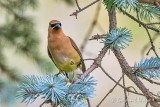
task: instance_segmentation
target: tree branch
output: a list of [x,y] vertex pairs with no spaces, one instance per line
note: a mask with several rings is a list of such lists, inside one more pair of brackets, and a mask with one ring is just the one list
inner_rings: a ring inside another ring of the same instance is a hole
[[145,77],[143,77],[141,76],[140,78],[144,79],[149,82],[153,84],[155,84],[160,85],[160,83],[158,82],[156,82],[152,80]]
[[[124,104],[125,107],[129,107],[128,99],[127,94],[125,89],[124,90],[125,101]],[[125,85],[125,81],[124,72],[122,76],[123,80],[123,86],[126,87]]]
[[101,34],[103,35],[95,34],[97,35],[93,35],[89,40],[95,40],[102,39],[107,35],[105,34]]
[[146,24],[143,22],[137,19],[133,16],[127,12],[121,9],[121,12],[126,15],[133,20],[141,25],[145,28],[147,28],[154,31],[159,33],[160,31],[159,29],[153,27],[148,24]]
[[121,79],[122,79],[124,74],[123,73],[122,77],[120,77],[120,78],[117,82],[113,87],[113,89],[112,87],[109,91],[104,97],[98,104],[96,107],[99,107],[102,103],[108,96],[109,94],[113,92],[113,91],[116,87],[118,84],[119,82],[120,84]]
[[[153,50],[153,51],[157,57],[159,57],[155,49],[155,47],[152,40],[151,36],[146,26],[145,28],[147,33],[151,44],[151,48],[149,49]],[[149,53],[151,51],[148,51],[148,55]]]
[[104,46],[104,49],[103,47],[98,56],[94,61],[90,67],[83,73],[82,77],[85,77],[89,74],[95,69],[98,68],[101,63],[102,60],[106,53],[108,49],[107,50]]
[[79,5],[78,0],[74,0],[76,1],[77,8],[78,6],[78,10],[82,10],[81,9]]
[[71,14],[69,15],[71,16],[75,16],[77,20],[77,17],[78,13],[79,13],[88,8],[94,4],[100,1],[101,0],[96,0],[93,2],[82,8],[80,8],[77,0],[76,0],[76,4],[77,4],[79,10],[77,10]]
[[[142,48],[141,53],[142,57],[144,57],[145,50],[148,48],[149,48],[150,44],[150,42],[149,42]],[[158,37],[158,33],[157,33],[153,36],[152,41],[154,42]],[[148,54],[150,50],[150,48],[146,54],[147,56]]]
[[48,102],[44,101],[39,107],[41,107],[46,103]]
[[158,33],[160,32],[160,30],[157,28],[152,27],[151,25],[155,24],[159,24],[158,23],[154,23],[146,24],[143,22],[137,19],[133,16],[128,13],[122,9],[121,8],[122,13],[126,15],[130,18],[138,23],[144,27],[148,35],[151,45],[151,47],[147,53],[148,55],[150,51],[150,50],[154,50],[153,51],[157,57],[159,57],[155,49],[155,47],[152,40],[151,36],[148,29],[152,30]]
[[143,3],[153,4],[157,6],[158,7],[160,7],[160,0],[138,0],[138,2]]
[[119,50],[115,50],[115,48],[113,51],[116,57],[117,58],[122,69],[122,73],[123,71],[128,77],[129,78],[134,82],[139,89],[140,89],[147,99],[148,100],[150,100],[150,105],[154,107],[160,107],[160,104],[156,101],[159,99],[156,99],[153,95],[144,85],[135,75],[130,72],[134,72],[133,71],[129,65],[128,64],[126,60],[122,54]]
[[116,11],[114,10],[110,11],[108,11],[109,19],[109,32],[117,27],[117,22],[116,15]]
[[91,107],[90,101],[88,97],[87,99],[88,107]]
[[116,81],[116,80],[109,75],[101,65],[100,67],[101,69],[106,75],[107,76],[114,82],[118,85],[123,89],[127,90],[127,91],[132,93],[135,94],[139,95],[144,96],[143,94],[139,93],[134,89],[134,91],[130,90],[131,87],[125,87],[117,82]]
[[84,39],[80,48],[82,52],[84,51],[84,47],[85,47],[88,41],[88,39],[93,31],[95,27],[97,24],[100,11],[101,3],[100,1],[99,3],[96,10],[93,21],[92,21],[90,26],[86,34]]

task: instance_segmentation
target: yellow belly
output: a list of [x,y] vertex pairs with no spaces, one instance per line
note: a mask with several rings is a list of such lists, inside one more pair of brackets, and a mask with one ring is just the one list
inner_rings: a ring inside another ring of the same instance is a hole
[[60,71],[71,72],[77,69],[77,67],[78,69],[77,64],[72,65],[69,63],[66,62],[62,64],[56,64],[57,67]]
[[76,53],[70,53],[70,55],[67,55],[60,51],[56,51],[54,55],[55,56],[52,56],[53,59],[55,64],[60,71],[70,72],[75,70],[79,67],[77,66],[80,62],[80,56]]

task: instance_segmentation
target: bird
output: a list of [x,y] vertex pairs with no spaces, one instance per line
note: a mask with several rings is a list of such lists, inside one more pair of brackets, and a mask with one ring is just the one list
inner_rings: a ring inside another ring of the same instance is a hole
[[82,73],[86,71],[85,63],[84,63],[82,55],[78,47],[74,41],[68,36],[64,33],[62,29],[62,25],[60,21],[56,20],[52,20],[49,22],[48,33],[48,44],[47,48],[48,50],[48,54],[50,58],[58,69],[59,69],[59,73],[68,73],[76,71],[78,69],[80,69]]

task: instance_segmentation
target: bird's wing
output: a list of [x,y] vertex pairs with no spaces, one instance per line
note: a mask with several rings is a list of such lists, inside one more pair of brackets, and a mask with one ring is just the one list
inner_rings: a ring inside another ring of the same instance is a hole
[[47,46],[48,54],[50,58],[56,66],[57,66],[52,58],[52,56],[50,52],[48,47]]
[[69,40],[70,38],[71,43],[74,48],[78,53],[81,59],[80,63],[82,64],[82,71],[85,72],[86,70],[86,69],[83,59],[82,55],[78,47],[72,39],[68,36]]
[[48,54],[51,60],[54,62],[52,58],[51,54],[48,47],[47,48]]

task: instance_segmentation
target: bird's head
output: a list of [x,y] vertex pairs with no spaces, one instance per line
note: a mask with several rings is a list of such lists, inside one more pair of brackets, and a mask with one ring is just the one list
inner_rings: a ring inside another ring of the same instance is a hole
[[57,20],[53,20],[49,22],[49,29],[56,31],[59,31],[57,30],[61,29],[61,22]]

